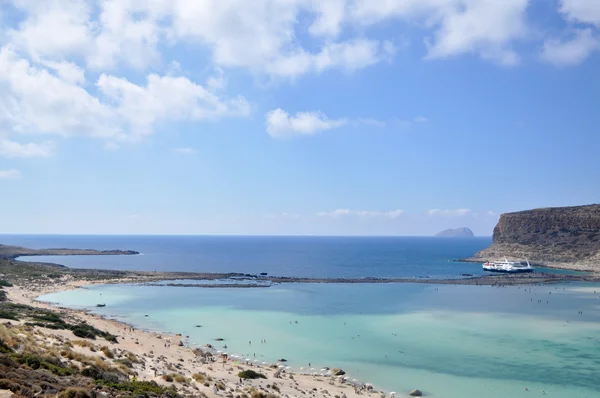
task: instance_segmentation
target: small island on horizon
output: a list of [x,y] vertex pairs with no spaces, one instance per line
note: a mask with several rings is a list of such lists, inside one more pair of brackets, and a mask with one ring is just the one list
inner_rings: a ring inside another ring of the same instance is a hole
[[471,229],[467,227],[460,227],[462,228],[448,229],[440,232],[435,235],[437,237],[473,237],[475,236]]

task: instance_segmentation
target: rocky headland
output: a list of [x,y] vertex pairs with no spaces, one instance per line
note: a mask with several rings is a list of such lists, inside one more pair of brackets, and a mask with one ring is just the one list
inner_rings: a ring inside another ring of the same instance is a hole
[[470,228],[466,227],[461,227],[463,228],[448,229],[440,232],[435,235],[437,237],[474,237],[474,234]]
[[549,267],[600,272],[600,204],[581,206],[549,208],[543,208],[502,214],[493,232],[493,242],[491,246],[477,253],[465,261],[485,261],[505,258],[522,260],[527,259],[532,263]]

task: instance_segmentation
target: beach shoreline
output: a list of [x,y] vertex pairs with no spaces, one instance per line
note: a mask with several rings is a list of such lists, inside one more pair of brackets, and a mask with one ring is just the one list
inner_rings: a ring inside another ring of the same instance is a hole
[[[37,300],[40,296],[56,292],[85,288],[89,286],[113,281],[86,281],[69,278],[54,284],[45,284],[17,285],[5,288],[8,298],[12,303],[34,307],[68,315],[71,319],[86,323],[116,336],[118,343],[108,344],[110,348],[132,353],[139,358],[143,358],[143,363],[134,365],[137,380],[152,381],[164,386],[176,385],[179,392],[185,396],[202,396],[197,394],[202,393],[209,397],[226,396],[230,394],[241,395],[246,388],[289,397],[309,396],[337,397],[380,396],[386,393],[371,386],[344,381],[338,377],[307,374],[288,370],[280,361],[265,365],[235,361],[231,357],[226,361],[213,350],[202,348],[205,353],[210,352],[217,358],[216,362],[202,363],[202,359],[197,354],[197,348],[189,345],[184,335],[138,329],[127,323],[92,313],[90,309],[76,309],[56,306],[56,304]],[[54,330],[36,326],[40,339],[58,339],[72,342],[82,340],[67,330]],[[266,379],[241,381],[236,373],[250,369],[265,374]],[[185,385],[164,380],[162,376],[174,373],[184,376],[189,381]],[[204,373],[212,382],[208,386],[193,380],[193,374]],[[0,326],[15,325],[15,321],[9,321],[2,319]],[[214,391],[215,382],[225,387],[225,390]],[[90,344],[102,345],[105,341],[89,340]],[[102,357],[102,351],[85,353]],[[269,391],[269,385],[272,389],[275,381],[277,390]]]

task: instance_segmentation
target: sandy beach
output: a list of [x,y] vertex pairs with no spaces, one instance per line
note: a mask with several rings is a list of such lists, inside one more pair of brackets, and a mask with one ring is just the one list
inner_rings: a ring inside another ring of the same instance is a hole
[[[180,393],[186,396],[224,396],[231,397],[258,392],[286,397],[331,397],[380,396],[384,393],[369,385],[351,384],[342,377],[301,374],[287,370],[282,363],[263,365],[238,361],[234,358],[224,358],[211,349],[202,349],[205,353],[213,351],[214,356],[203,358],[199,351],[186,344],[185,336],[156,333],[135,329],[130,325],[78,310],[60,308],[35,300],[41,295],[57,291],[81,288],[92,283],[66,277],[64,281],[50,285],[46,284],[31,283],[26,286],[15,286],[6,289],[9,299],[15,303],[66,313],[75,320],[85,322],[99,329],[117,336],[118,343],[110,343],[101,339],[93,340],[77,338],[70,330],[55,330],[38,327],[36,337],[46,343],[69,341],[77,351],[86,355],[99,357],[106,361],[113,361],[99,348],[106,345],[112,351],[118,354],[131,353],[141,360],[134,364],[132,369],[137,380],[153,380],[162,385],[174,385]],[[267,379],[243,380],[238,377],[239,372],[249,369],[265,374]],[[181,375],[177,380],[167,381],[163,375]],[[81,340],[87,340],[90,346],[82,346]],[[204,374],[201,378],[193,379],[196,374]],[[407,391],[396,396],[409,396]],[[10,321],[13,325],[20,322]]]

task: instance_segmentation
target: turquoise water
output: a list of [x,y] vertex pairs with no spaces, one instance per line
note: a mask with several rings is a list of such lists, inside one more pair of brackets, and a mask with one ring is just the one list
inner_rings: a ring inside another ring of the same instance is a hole
[[[599,397],[600,390],[600,285],[578,285],[507,287],[399,284],[282,284],[266,288],[218,288],[170,287],[131,285],[104,285],[46,295],[40,299],[62,305],[83,308],[151,330],[184,334],[192,345],[228,345],[221,350],[268,362],[284,357],[292,367],[341,367],[352,377],[401,394],[417,387],[432,397],[529,397],[544,392],[553,397]],[[95,308],[96,303],[106,303],[106,308]],[[220,336],[225,342],[214,342]]]

